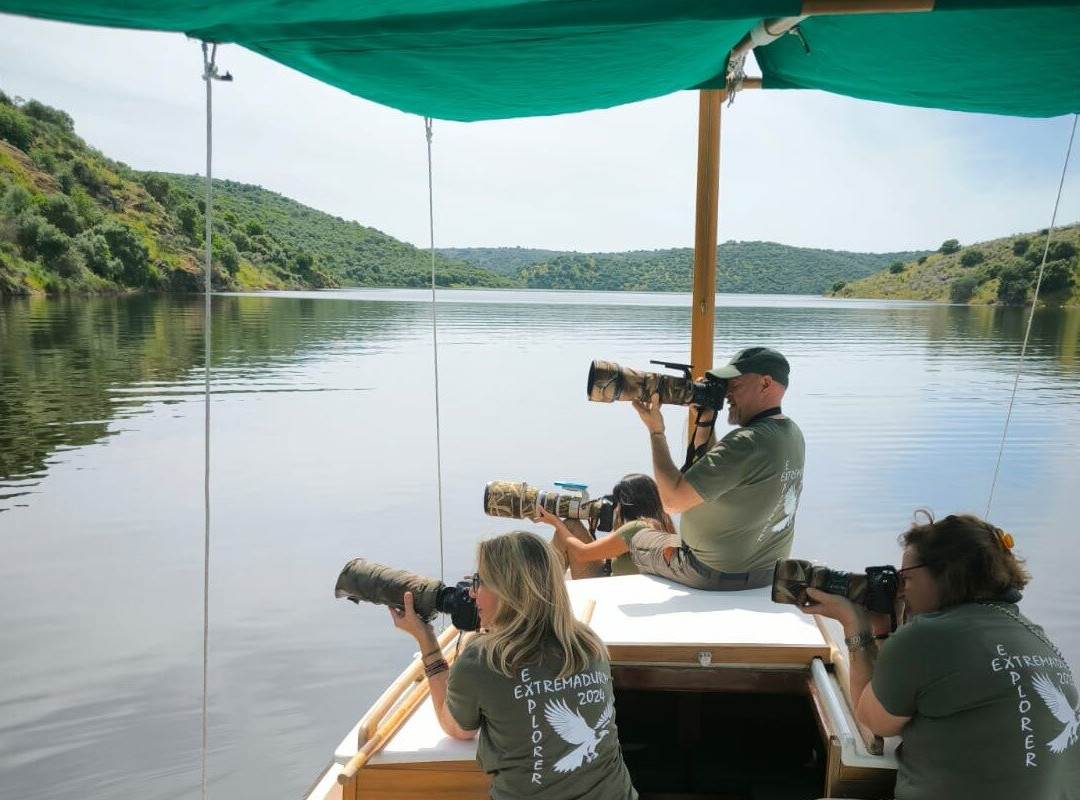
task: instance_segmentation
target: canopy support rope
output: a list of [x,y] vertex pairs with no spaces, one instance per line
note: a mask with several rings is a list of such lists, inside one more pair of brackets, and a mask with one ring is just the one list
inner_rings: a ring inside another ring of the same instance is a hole
[[1017,393],[1038,300],[1051,241],[1054,232],[1064,184],[1071,155],[1077,127],[1077,121],[1080,115],[1074,114],[1073,121],[1050,224],[1047,231],[1043,254],[1034,290],[1031,307],[1028,317],[1019,360],[1016,371],[1008,408],[988,496],[984,517],[989,517],[1003,454],[1008,429]]
[[207,798],[208,734],[208,656],[211,506],[210,491],[210,443],[211,439],[210,410],[210,388],[212,325],[211,300],[212,280],[212,80],[232,81],[232,74],[219,75],[215,64],[217,44],[203,41],[201,45],[204,71],[202,76],[206,92],[206,158],[204,252],[204,563],[202,650],[202,686],[201,795],[203,800]]
[[425,116],[424,120],[427,148],[429,210],[430,259],[431,271],[431,300],[433,353],[436,438],[437,504],[438,511],[439,571],[440,580],[445,581],[444,521],[443,512],[443,484],[442,479],[440,393],[437,324],[436,291],[436,269],[434,223],[432,143],[433,139],[433,119]]

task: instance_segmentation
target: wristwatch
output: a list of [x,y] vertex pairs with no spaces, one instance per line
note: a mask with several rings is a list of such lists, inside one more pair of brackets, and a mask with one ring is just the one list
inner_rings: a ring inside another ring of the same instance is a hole
[[864,630],[850,636],[845,637],[844,642],[850,652],[867,648],[876,643],[875,635],[869,630]]

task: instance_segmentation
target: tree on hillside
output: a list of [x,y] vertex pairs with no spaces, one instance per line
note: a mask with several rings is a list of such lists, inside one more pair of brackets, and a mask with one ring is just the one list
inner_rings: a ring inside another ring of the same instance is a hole
[[939,248],[939,252],[946,255],[958,252],[961,247],[959,241],[956,239],[948,239],[943,242]]
[[1069,288],[1074,284],[1073,270],[1073,262],[1069,260],[1048,261],[1044,270],[1040,291],[1054,292]]
[[1029,268],[1024,262],[1017,260],[1002,267],[998,273],[999,282],[997,297],[1000,302],[1009,305],[1022,305],[1026,303],[1029,289],[1033,286]]
[[0,105],[0,139],[25,152],[29,149],[34,137],[34,132],[32,126],[18,110],[9,105]]
[[981,250],[974,248],[970,248],[961,255],[960,260],[961,265],[965,267],[972,267],[982,263],[985,259],[985,257]]
[[26,116],[36,119],[47,124],[54,125],[65,131],[74,131],[74,120],[65,112],[42,103],[36,100],[30,100],[22,105],[21,110]]
[[979,284],[978,278],[969,275],[958,278],[951,283],[950,288],[950,301],[959,304],[966,303],[970,300]]

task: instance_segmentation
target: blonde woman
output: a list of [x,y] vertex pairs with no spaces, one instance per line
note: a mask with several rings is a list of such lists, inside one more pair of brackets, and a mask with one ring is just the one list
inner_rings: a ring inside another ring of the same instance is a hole
[[404,611],[390,610],[394,625],[414,636],[422,652],[437,718],[447,735],[464,740],[479,734],[477,758],[481,768],[491,776],[490,797],[496,799],[528,797],[540,800],[634,800],[637,796],[623,760],[614,719],[613,694],[607,651],[597,634],[575,619],[556,555],[544,540],[532,533],[516,531],[479,543],[472,593],[476,601],[482,628],[449,669],[440,653],[433,630],[414,613],[411,593],[404,594]]

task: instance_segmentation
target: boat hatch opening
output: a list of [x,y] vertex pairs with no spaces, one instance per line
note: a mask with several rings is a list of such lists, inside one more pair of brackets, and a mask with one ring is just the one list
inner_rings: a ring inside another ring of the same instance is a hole
[[861,774],[856,785],[844,786],[837,773],[837,733],[805,670],[699,668],[617,665],[613,668],[619,736],[627,766],[642,800],[808,800],[828,796],[892,797],[894,773],[890,770],[873,770],[873,775]]

